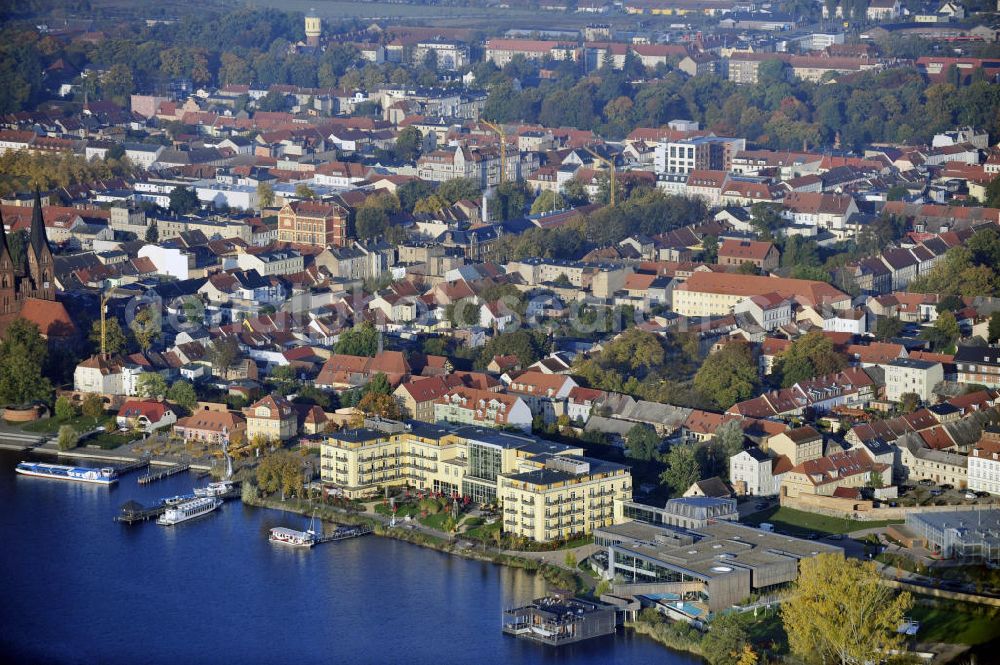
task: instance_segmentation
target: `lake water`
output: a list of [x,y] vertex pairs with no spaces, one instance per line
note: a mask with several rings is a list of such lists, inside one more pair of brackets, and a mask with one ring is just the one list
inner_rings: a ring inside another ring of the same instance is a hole
[[148,522],[125,527],[111,519],[128,499],[149,505],[162,497],[190,492],[196,481],[186,473],[140,488],[133,473],[111,488],[18,476],[13,469],[24,455],[0,450],[0,662],[51,663],[369,663],[446,664],[575,663],[601,665],[684,665],[701,662],[628,632],[554,650],[501,634],[501,609],[544,595],[544,581],[525,572],[447,555],[390,539],[373,536],[326,544],[304,551],[272,545],[265,539],[270,528],[281,525],[305,529],[307,519],[229,502],[213,514],[171,528]]

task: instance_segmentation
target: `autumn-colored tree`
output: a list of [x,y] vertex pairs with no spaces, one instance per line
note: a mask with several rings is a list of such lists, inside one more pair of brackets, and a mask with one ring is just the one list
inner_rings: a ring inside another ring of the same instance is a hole
[[381,393],[373,392],[367,392],[358,403],[357,408],[367,415],[372,415],[390,419],[398,419],[402,416],[399,404],[393,396]]
[[799,578],[790,596],[781,606],[781,615],[791,651],[800,658],[811,663],[839,663],[846,665],[883,661],[887,653],[902,646],[904,637],[896,631],[914,602],[908,592],[900,593],[882,584],[876,564],[833,554],[823,554],[801,560]]
[[[105,319],[105,349],[106,353],[114,355],[119,353],[125,349],[127,345],[127,338],[117,318],[113,316],[107,316]],[[89,339],[94,345],[95,349],[101,350],[101,324],[100,320],[96,320],[92,323]]]
[[95,422],[104,414],[104,407],[101,397],[95,393],[89,393],[82,399],[81,412],[84,417],[90,419]]

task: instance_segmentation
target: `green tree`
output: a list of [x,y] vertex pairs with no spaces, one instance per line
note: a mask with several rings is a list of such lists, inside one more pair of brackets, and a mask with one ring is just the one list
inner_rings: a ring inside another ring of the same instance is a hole
[[76,416],[76,409],[72,401],[67,396],[61,396],[56,399],[54,410],[56,419],[64,421],[71,419]]
[[392,392],[392,387],[387,377],[384,373],[378,372],[365,387],[365,392],[371,394],[390,395]]
[[547,213],[556,210],[560,210],[566,208],[566,202],[561,195],[550,190],[545,190],[539,194],[532,204],[531,209],[531,214],[538,214]]
[[371,323],[365,322],[341,333],[334,347],[335,353],[340,354],[359,356],[374,356],[377,350],[379,333]]
[[146,231],[144,235],[144,239],[147,243],[154,244],[158,243],[159,237],[158,227],[155,221],[148,225]]
[[423,137],[420,131],[416,127],[409,126],[400,131],[396,139],[394,149],[397,157],[401,160],[407,162],[415,162],[420,154]]
[[625,437],[627,456],[635,459],[648,461],[656,459],[660,442],[660,438],[652,427],[643,423],[638,423],[629,429]]
[[156,372],[145,372],[139,375],[136,386],[137,393],[142,397],[148,399],[159,399],[165,396],[168,390],[166,382],[163,376]]
[[180,406],[190,413],[197,405],[198,399],[196,391],[191,383],[183,380],[178,380],[173,383],[167,393],[167,399],[171,402]]
[[183,215],[195,212],[200,208],[200,202],[196,193],[192,190],[182,186],[177,186],[171,192],[169,196],[169,208],[171,212],[177,215]]
[[898,337],[904,328],[904,324],[897,317],[883,316],[878,319],[875,327],[874,334],[879,341],[885,342],[891,339]]
[[470,178],[458,178],[446,181],[440,184],[436,193],[450,203],[454,203],[460,200],[466,199],[476,201],[481,197],[482,192],[477,181]]
[[272,494],[280,491],[282,502],[290,495],[301,496],[303,487],[303,462],[302,458],[284,450],[279,450],[264,457],[258,466],[256,473],[258,485],[264,492]]
[[935,350],[942,350],[947,349],[953,345],[959,338],[961,334],[960,328],[954,314],[950,311],[943,311],[937,318],[931,327],[927,328],[921,333],[920,337],[931,342],[932,345]]
[[66,451],[76,447],[79,440],[79,436],[75,429],[69,425],[63,425],[59,427],[57,437],[57,446],[60,451]]
[[838,371],[847,366],[847,357],[836,350],[832,340],[821,332],[813,331],[795,340],[777,359],[775,365],[775,373],[781,377],[781,386],[789,387],[800,381]]
[[127,65],[120,63],[116,63],[110,67],[101,80],[101,86],[105,97],[110,99],[123,106],[127,106],[130,96],[135,89],[135,85],[131,69]]
[[81,412],[82,416],[90,420],[95,424],[104,414],[104,406],[100,395],[93,393],[88,393],[83,398],[81,406]]
[[[114,316],[106,316],[105,320],[106,352],[113,355],[121,353],[127,347],[127,337],[122,329],[118,319]],[[97,350],[101,350],[101,327],[100,320],[96,320],[92,323],[89,339]]]
[[275,194],[273,187],[269,182],[258,182],[256,189],[259,202],[261,209],[274,206]]
[[746,615],[738,613],[721,613],[713,619],[702,641],[702,652],[711,665],[736,665],[743,653],[745,646],[750,645],[749,621]]
[[0,346],[0,403],[11,405],[26,405],[36,401],[47,401],[51,394],[52,388],[48,378],[42,375],[42,368],[47,358],[47,343],[41,336],[37,325],[22,318],[16,318],[8,326]]
[[481,369],[486,367],[495,355],[516,355],[522,367],[526,367],[534,363],[545,354],[545,334],[538,331],[516,330],[497,335],[484,345],[476,362],[476,366]]
[[298,183],[294,190],[294,195],[299,198],[306,199],[316,199],[316,192],[304,183]]
[[835,554],[821,554],[801,560],[799,577],[791,596],[781,606],[781,615],[792,653],[809,663],[839,663],[843,665],[882,661],[887,653],[902,647],[905,637],[897,631],[913,602],[909,593],[900,593],[882,583],[881,576],[874,562],[865,562]]
[[694,446],[686,444],[677,444],[672,446],[666,456],[665,461],[668,466],[666,470],[662,472],[660,478],[661,482],[671,488],[675,495],[683,494],[693,483],[701,479],[701,471]]
[[718,259],[719,242],[717,236],[707,235],[702,240],[702,260],[706,263],[712,264],[717,263]]
[[706,359],[694,377],[695,388],[722,410],[727,409],[735,403],[750,398],[758,387],[758,373],[751,349],[748,345],[738,342],[727,343],[721,350],[712,354]]
[[999,310],[992,313],[989,320],[988,329],[988,341],[990,344],[994,344],[1000,341],[1000,310]]
[[162,335],[160,313],[158,308],[154,306],[147,306],[139,310],[136,314],[130,325],[134,337],[141,350],[144,352],[149,350],[157,339]]
[[228,335],[227,337],[216,339],[208,349],[206,356],[207,360],[212,364],[213,372],[216,376],[223,376],[226,371],[233,365],[240,354],[240,349],[236,338]]

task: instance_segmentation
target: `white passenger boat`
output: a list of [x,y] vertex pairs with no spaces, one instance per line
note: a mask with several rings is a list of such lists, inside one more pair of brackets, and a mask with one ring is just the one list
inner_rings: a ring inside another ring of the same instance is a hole
[[233,488],[233,483],[229,481],[218,481],[209,483],[207,486],[194,489],[194,494],[199,497],[208,497],[223,496],[229,493]]
[[213,511],[223,504],[223,500],[216,497],[203,497],[181,502],[167,508],[161,516],[157,519],[157,523],[163,525],[175,525],[201,516]]
[[20,462],[15,469],[17,473],[28,476],[105,485],[110,485],[117,482],[117,472],[112,468],[102,468],[74,467],[54,464],[27,462]]
[[284,527],[275,527],[270,530],[269,539],[270,542],[299,547],[310,548],[316,543],[316,534],[312,531],[299,531]]

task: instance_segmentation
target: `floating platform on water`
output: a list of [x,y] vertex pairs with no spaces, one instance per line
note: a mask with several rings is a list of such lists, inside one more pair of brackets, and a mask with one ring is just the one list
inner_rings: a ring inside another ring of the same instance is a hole
[[155,473],[151,472],[139,477],[138,482],[141,485],[145,485],[186,471],[190,468],[190,464],[178,464],[170,467],[164,470]]
[[118,522],[129,524],[156,518],[166,510],[167,506],[164,502],[155,506],[147,507],[134,501],[129,501],[121,507],[121,513],[113,519]]

